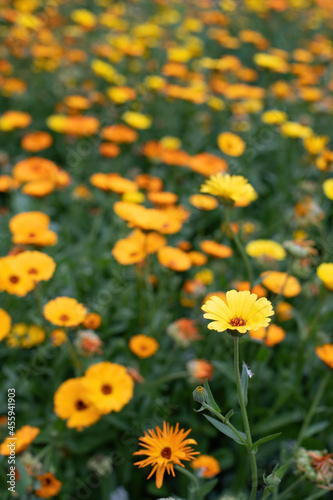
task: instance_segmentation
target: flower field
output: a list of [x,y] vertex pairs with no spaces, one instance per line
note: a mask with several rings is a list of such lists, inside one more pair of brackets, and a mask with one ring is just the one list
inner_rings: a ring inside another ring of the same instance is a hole
[[333,0],[44,0],[0,0],[0,362],[0,499],[123,500],[330,500],[333,489],[333,64]]

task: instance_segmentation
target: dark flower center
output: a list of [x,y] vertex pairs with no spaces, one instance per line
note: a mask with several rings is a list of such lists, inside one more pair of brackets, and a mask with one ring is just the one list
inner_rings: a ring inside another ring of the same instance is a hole
[[87,409],[87,405],[81,400],[77,400],[79,401],[76,401],[75,405],[77,410],[79,411],[83,411],[83,410]]
[[170,447],[166,447],[164,448],[163,448],[161,452],[161,456],[164,458],[169,459],[171,458],[172,451]]
[[13,275],[14,276],[10,276],[9,281],[14,284],[17,284],[20,280],[21,279],[17,276]]
[[33,268],[31,268],[28,270],[28,274],[38,274],[38,273],[37,269]]
[[68,315],[66,314],[62,314],[59,319],[64,322],[66,322],[70,319]]
[[111,394],[112,392],[112,387],[110,385],[106,384],[104,384],[101,389],[102,393],[106,395]]
[[243,319],[243,318],[235,316],[235,317],[230,320],[230,325],[233,326],[244,326],[246,324],[246,320]]
[[44,482],[46,486],[48,486],[52,484],[52,480],[48,477],[44,479]]

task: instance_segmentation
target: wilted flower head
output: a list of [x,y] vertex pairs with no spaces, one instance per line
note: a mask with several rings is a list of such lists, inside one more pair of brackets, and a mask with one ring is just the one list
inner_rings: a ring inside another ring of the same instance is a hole
[[302,447],[297,450],[295,457],[297,467],[304,473],[308,480],[317,484],[322,488],[333,491],[333,454],[326,451],[328,450],[307,450]]

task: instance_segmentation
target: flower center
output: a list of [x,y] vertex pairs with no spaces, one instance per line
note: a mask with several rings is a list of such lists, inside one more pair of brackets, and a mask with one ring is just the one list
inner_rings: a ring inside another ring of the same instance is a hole
[[76,401],[75,405],[77,410],[80,411],[84,410],[88,407],[87,406],[82,400],[77,400],[79,401]]
[[230,321],[230,325],[232,326],[236,326],[236,327],[240,326],[244,326],[246,324],[246,320],[243,319],[243,318],[235,316]]
[[62,314],[59,319],[64,322],[66,322],[70,319],[68,315],[66,314]]
[[161,452],[161,456],[164,458],[169,459],[171,458],[172,451],[170,447],[166,447],[164,448],[163,448]]
[[52,482],[50,478],[48,477],[44,479],[44,482],[46,486],[49,486]]
[[37,269],[33,268],[31,268],[28,270],[28,274],[38,274],[38,273]]
[[112,387],[110,385],[106,384],[104,384],[101,389],[102,393],[106,395],[110,394],[111,392],[112,394]]
[[12,275],[14,276],[10,276],[9,281],[14,284],[17,284],[19,281],[20,280],[18,276]]

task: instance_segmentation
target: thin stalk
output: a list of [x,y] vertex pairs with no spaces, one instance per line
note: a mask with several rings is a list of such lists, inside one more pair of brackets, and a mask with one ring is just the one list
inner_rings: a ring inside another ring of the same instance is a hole
[[68,348],[69,353],[70,355],[77,375],[79,376],[81,371],[81,363],[78,358],[72,345],[68,337],[68,335],[66,332],[66,341]]
[[236,233],[232,230],[230,222],[230,212],[228,207],[224,207],[226,208],[224,209],[226,222],[227,225],[230,233],[240,254],[245,266],[250,284],[250,288],[252,286],[253,280],[253,275],[252,268],[250,262],[243,245],[240,239]]
[[250,427],[245,403],[241,386],[241,378],[239,368],[239,338],[234,336],[234,366],[237,389],[239,401],[241,409],[242,418],[247,442],[247,447],[249,455],[251,469],[252,481],[252,486],[251,491],[250,500],[255,500],[258,485],[257,468],[256,460],[254,451],[251,450],[252,444],[252,439]]
[[202,497],[198,495],[198,492],[200,488],[200,484],[198,479],[197,476],[185,468],[178,466],[180,465],[175,465],[175,469],[180,472],[192,481],[193,487],[189,486],[189,493],[190,495],[189,500],[201,500]]
[[279,493],[275,498],[274,496],[274,500],[282,500],[296,487],[305,480],[305,475],[301,476],[287,488],[279,495]]
[[302,426],[299,433],[296,443],[296,447],[301,446],[305,436],[307,430],[314,416],[318,406],[326,388],[329,379],[331,374],[330,370],[328,370],[317,391],[316,395],[310,408],[306,416]]

